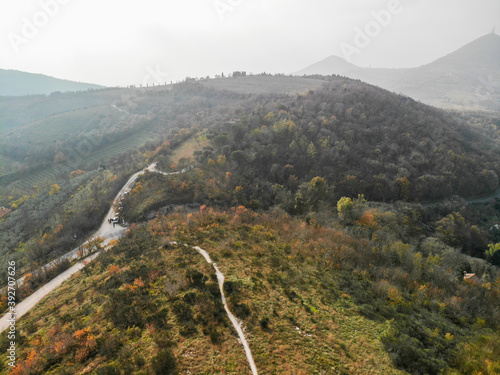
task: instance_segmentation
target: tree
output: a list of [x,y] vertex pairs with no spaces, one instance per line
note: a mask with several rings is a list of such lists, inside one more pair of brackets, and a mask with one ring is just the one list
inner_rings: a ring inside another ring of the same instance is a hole
[[60,192],[61,189],[59,185],[55,184],[54,184],[50,187],[52,187],[49,193],[50,197],[51,196]]
[[236,150],[232,152],[229,159],[235,162],[240,166],[245,162],[246,158],[246,157],[245,153],[241,150]]
[[229,144],[230,143],[229,140],[228,136],[226,134],[222,134],[213,138],[212,143],[217,147],[222,147]]
[[327,190],[327,184],[324,178],[320,177],[314,177],[307,185],[307,202],[311,209],[316,210],[320,201],[324,200]]
[[362,215],[365,210],[366,202],[364,195],[360,194],[357,199],[353,200],[351,198],[345,197],[340,198],[337,204],[337,209],[339,217],[342,223],[346,225],[352,225]]
[[341,221],[346,222],[351,220],[353,205],[352,199],[347,197],[341,197],[337,203],[337,207],[338,215]]
[[500,266],[500,243],[495,243],[497,244],[489,244],[488,246],[488,250],[486,250],[485,254],[488,261],[497,266]]
[[310,142],[309,146],[307,148],[307,153],[308,157],[312,160],[315,160],[317,155],[317,150],[313,142]]
[[397,197],[401,200],[407,201],[410,197],[410,183],[407,177],[400,177],[402,178],[397,178],[396,183],[396,185],[399,191],[399,196]]

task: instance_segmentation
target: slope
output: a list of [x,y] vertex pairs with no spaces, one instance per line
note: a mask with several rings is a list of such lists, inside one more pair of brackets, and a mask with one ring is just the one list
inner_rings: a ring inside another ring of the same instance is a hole
[[[259,214],[240,207],[226,211],[184,212],[158,218],[143,226],[134,226],[122,240],[31,311],[17,325],[19,341],[17,375],[38,371],[56,374],[79,374],[89,370],[98,374],[131,374],[145,372],[156,374],[199,373],[250,373],[244,352],[223,308],[214,270],[192,246],[206,248],[226,278],[223,287],[230,309],[242,323],[259,373],[405,374],[436,374],[451,367],[462,372],[462,343],[476,341],[475,330],[486,339],[496,337],[489,327],[496,327],[498,310],[494,308],[498,286],[486,287],[464,283],[454,276],[463,262],[468,262],[483,274],[496,279],[497,272],[429,239],[425,241],[419,254],[392,236],[401,228],[396,217],[380,212],[377,239],[372,243],[359,231],[354,237],[342,229],[311,225],[278,212]],[[477,356],[474,370],[498,365],[495,351],[484,347],[484,355]]]
[[28,73],[15,70],[10,70],[0,69],[0,96],[18,96],[31,95],[50,94],[54,92],[81,91],[86,90],[103,88],[103,86],[60,79],[40,74]]

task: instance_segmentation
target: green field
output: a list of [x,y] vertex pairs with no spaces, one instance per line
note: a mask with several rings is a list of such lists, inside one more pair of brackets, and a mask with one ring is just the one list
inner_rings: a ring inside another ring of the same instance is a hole
[[210,143],[208,139],[205,139],[198,142],[195,138],[190,138],[180,146],[176,149],[174,151],[171,157],[171,161],[175,164],[179,163],[180,159],[188,159],[193,160],[193,155],[194,151],[200,150],[204,147],[209,145]]

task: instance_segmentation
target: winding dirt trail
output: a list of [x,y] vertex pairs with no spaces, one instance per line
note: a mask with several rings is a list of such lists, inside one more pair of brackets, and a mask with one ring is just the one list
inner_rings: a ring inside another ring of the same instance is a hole
[[[180,171],[167,173],[156,170],[156,163],[153,163],[146,168],[132,175],[117,195],[108,213],[102,223],[100,227],[91,238],[98,237],[104,238],[104,245],[107,246],[111,239],[119,239],[125,232],[125,228],[118,225],[115,227],[109,224],[108,220],[116,216],[115,205],[126,192],[130,191],[138,177],[148,171],[154,173],[159,173],[165,175],[173,175],[184,173],[194,167],[195,164]],[[100,252],[97,252],[80,261],[44,285],[31,295],[21,302],[16,305],[15,312],[15,321],[20,318],[39,303],[46,296],[74,274],[79,271],[98,256]],[[224,281],[224,276],[217,266],[211,259],[208,253],[197,246],[193,248],[200,253],[206,260],[215,269],[224,308],[230,320],[238,334],[240,341],[244,347],[245,353],[253,375],[257,375],[258,373],[250,348],[243,331],[241,324],[231,312],[227,304],[223,289]],[[0,318],[0,333],[9,328],[12,315],[10,312]],[[71,260],[76,259],[79,247],[58,258]],[[43,267],[48,267],[56,263],[54,260]],[[24,278],[20,278],[17,283],[20,285]]]
[[214,267],[219,285],[219,287],[224,308],[230,320],[238,334],[240,341],[242,344],[253,375],[257,375],[258,374],[256,366],[249,346],[240,323],[228,308],[223,288],[224,282],[224,276],[215,263],[211,259],[208,253],[204,250],[197,246],[192,247],[201,254],[205,258],[208,263]]

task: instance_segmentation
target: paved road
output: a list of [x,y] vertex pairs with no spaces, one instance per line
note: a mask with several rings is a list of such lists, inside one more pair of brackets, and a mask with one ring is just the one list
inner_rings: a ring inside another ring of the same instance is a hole
[[[91,261],[97,257],[100,253],[95,253],[77,263],[53,279],[24,300],[16,305],[15,314],[8,313],[0,318],[0,333],[10,327],[10,319],[17,320],[39,303],[42,299],[68,279],[74,274],[83,268]],[[104,244],[106,245],[113,239],[121,238],[126,229],[118,225],[114,227],[108,220],[116,216],[115,205],[120,200],[124,193],[130,191],[135,182],[138,177],[147,171],[159,173],[166,175],[171,175],[183,173],[195,166],[194,165],[177,172],[167,173],[156,170],[156,162],[144,169],[134,174],[130,178],[117,195],[109,211],[100,227],[91,238],[100,237],[105,239]],[[252,355],[251,350],[244,333],[241,324],[231,312],[227,304],[223,288],[224,282],[224,276],[215,263],[211,259],[208,253],[197,246],[193,248],[198,251],[215,270],[217,277],[222,301],[226,312],[237,333],[242,344],[253,375],[258,375],[257,369]],[[72,260],[78,257],[77,253],[80,248],[76,248],[58,259],[71,259]],[[53,265],[56,261],[43,266],[46,267]]]
[[[40,288],[35,292],[24,300],[16,305],[16,319],[18,319],[32,308],[42,299],[66,280],[85,266],[89,262],[93,260],[99,253],[95,253],[74,265],[52,280]],[[119,239],[127,229],[119,225],[114,226],[107,221],[116,216],[115,205],[120,200],[124,193],[130,191],[135,182],[138,177],[147,171],[155,171],[155,162],[146,168],[132,175],[117,195],[109,211],[98,230],[90,238],[100,237],[104,239],[103,246],[107,246],[112,239]],[[57,259],[45,265],[43,268],[54,266],[59,261],[64,259],[75,260],[79,258],[77,253],[81,248],[76,248]],[[12,314],[8,313],[0,318],[0,333],[9,327],[9,320]],[[24,276],[17,280],[18,285],[23,284]]]
[[[96,253],[77,263],[53,279],[21,302],[16,305],[15,310],[15,319],[17,320],[30,310],[48,294],[81,269],[89,262],[96,258],[98,254]],[[9,321],[12,317],[11,313],[8,313],[0,318],[0,332],[2,332],[9,327],[10,323]]]

